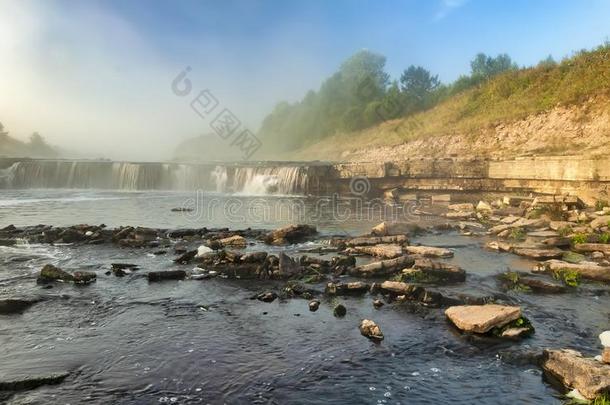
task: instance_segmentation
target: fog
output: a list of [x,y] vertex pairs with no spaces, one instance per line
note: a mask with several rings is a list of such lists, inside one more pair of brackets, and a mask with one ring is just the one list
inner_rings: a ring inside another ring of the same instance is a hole
[[[183,140],[211,132],[209,116],[204,119],[191,110],[190,103],[199,90],[209,89],[219,101],[219,108],[228,108],[239,118],[243,127],[256,131],[262,119],[280,99],[297,100],[310,88],[317,86],[321,77],[327,74],[319,61],[316,37],[295,25],[264,46],[248,50],[231,48],[231,44],[204,37],[171,37],[161,46],[122,17],[93,2],[70,2],[68,7],[57,7],[57,1],[0,1],[0,120],[13,137],[24,141],[33,131],[39,131],[51,145],[59,147],[66,156],[138,160],[160,160],[172,158],[174,149]],[[189,78],[193,86],[192,95],[179,97],[172,92],[171,81],[187,66],[191,67]],[[315,44],[300,47],[298,57],[285,58],[295,44]]]

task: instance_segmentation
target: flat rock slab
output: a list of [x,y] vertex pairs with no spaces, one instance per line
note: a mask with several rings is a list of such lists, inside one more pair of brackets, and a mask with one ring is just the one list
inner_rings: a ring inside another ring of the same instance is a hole
[[554,248],[545,249],[527,248],[514,248],[512,252],[518,255],[539,260],[556,259],[562,257],[564,252],[560,249]]
[[412,254],[419,255],[426,257],[451,257],[455,254],[450,250],[445,248],[422,246],[408,246],[404,248],[408,253]]
[[590,224],[591,228],[596,229],[604,226],[608,226],[610,222],[610,216],[601,216],[592,220]]
[[566,349],[561,350],[544,350],[541,365],[545,372],[549,373],[567,387],[576,389],[585,397],[592,400],[606,392],[610,392],[610,366],[591,358],[585,358],[577,351]]
[[581,277],[587,279],[605,282],[610,282],[610,266],[601,266],[596,263],[592,262],[571,263],[559,260],[549,260],[539,264],[536,268],[533,269],[534,272],[544,272],[551,273],[559,271],[574,271],[580,274]]
[[449,307],[445,312],[446,315],[453,324],[460,329],[467,332],[481,333],[485,333],[496,327],[501,327],[521,317],[521,311],[520,307],[498,305],[496,304],[489,304],[487,305],[466,305]]
[[610,244],[594,243],[583,243],[574,245],[574,250],[581,253],[594,252],[598,251],[603,253],[606,255],[610,255]]
[[372,246],[357,246],[352,249],[354,252],[374,256],[391,259],[404,255],[404,252],[402,246],[394,244],[380,244]]
[[377,236],[406,235],[410,235],[415,233],[421,229],[420,226],[414,223],[390,222],[385,222],[385,221],[372,228],[371,233]]

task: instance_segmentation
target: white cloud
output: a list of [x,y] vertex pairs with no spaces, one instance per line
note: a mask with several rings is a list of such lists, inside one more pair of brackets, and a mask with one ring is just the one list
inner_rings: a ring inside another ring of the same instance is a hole
[[461,7],[470,0],[441,0],[440,2],[439,9],[434,18],[435,21],[439,21],[446,17],[453,11]]

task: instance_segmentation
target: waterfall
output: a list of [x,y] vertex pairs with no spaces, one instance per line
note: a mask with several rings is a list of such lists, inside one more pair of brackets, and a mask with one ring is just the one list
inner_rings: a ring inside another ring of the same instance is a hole
[[226,192],[226,187],[228,176],[226,167],[222,166],[216,166],[214,170],[211,175],[213,181],[216,187],[216,191],[219,193]]
[[292,167],[244,167],[236,168],[233,183],[233,190],[242,194],[255,195],[278,194],[297,194],[306,193],[308,186],[308,176],[306,167],[294,166]]
[[231,191],[249,195],[260,195],[277,194],[282,195],[307,193],[309,184],[308,168],[303,166],[251,166],[169,163],[146,163],[99,161],[33,160],[24,160],[13,163],[9,160],[0,171],[0,188],[56,188],[79,189],[152,190],[169,190],[186,191],[201,190],[223,192]]

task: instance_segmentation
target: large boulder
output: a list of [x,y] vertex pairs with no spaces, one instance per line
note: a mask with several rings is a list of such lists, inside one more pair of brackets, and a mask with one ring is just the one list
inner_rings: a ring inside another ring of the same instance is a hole
[[292,244],[300,242],[316,234],[318,230],[313,226],[301,224],[299,225],[291,225],[274,230],[265,237],[265,243],[275,245]]
[[446,315],[451,322],[462,331],[474,333],[486,333],[494,328],[504,326],[521,317],[521,309],[518,307],[492,304],[486,305],[466,305],[449,307],[445,312]]
[[577,351],[566,349],[561,350],[544,350],[541,362],[541,365],[544,371],[556,379],[568,388],[577,389],[585,398],[593,400],[597,397],[610,392],[610,365],[604,364],[592,358],[585,358]]

